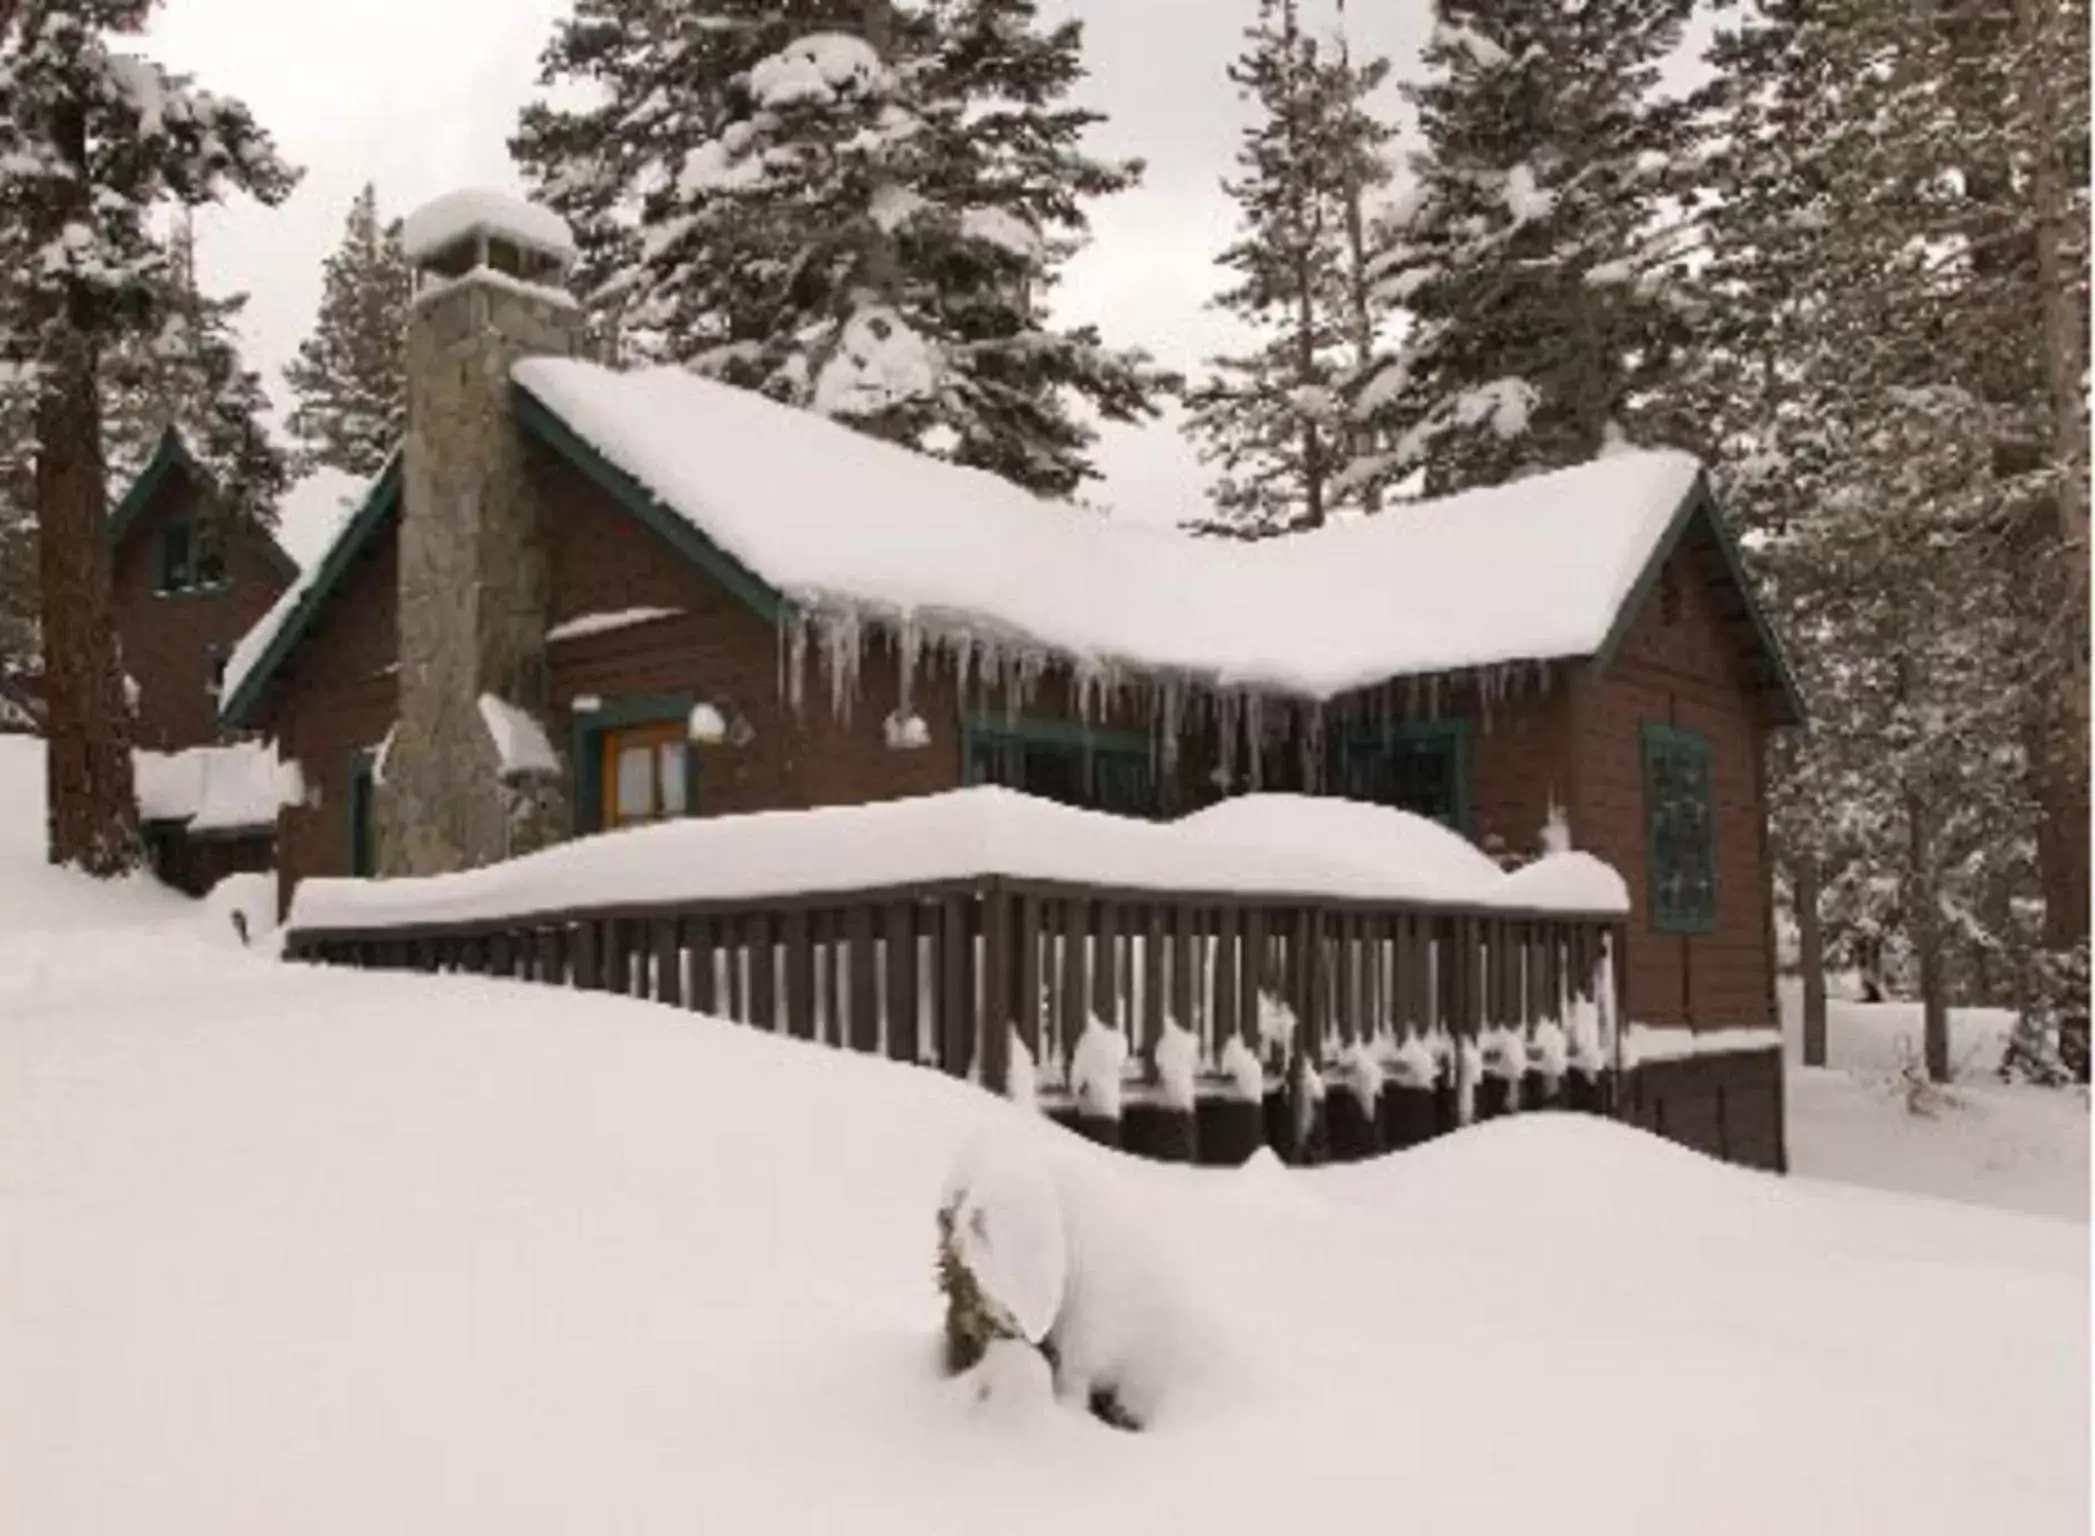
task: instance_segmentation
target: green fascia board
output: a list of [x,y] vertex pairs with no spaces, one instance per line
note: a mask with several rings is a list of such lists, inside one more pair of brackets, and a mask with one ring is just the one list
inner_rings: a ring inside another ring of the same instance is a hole
[[398,509],[402,483],[401,456],[397,451],[373,482],[360,505],[325,554],[313,578],[259,660],[242,679],[239,688],[221,703],[220,722],[234,728],[250,728],[252,713],[277,670],[305,637],[378,528]]
[[1810,717],[1801,690],[1723,514],[1705,472],[1700,473],[1640,572],[1594,660],[1601,671],[1612,665],[1636,619],[1656,587],[1665,566],[1691,531],[1701,528],[1710,535],[1728,575],[1744,603],[1756,637],[1762,665],[1773,678],[1780,701],[1779,726],[1807,726]]
[[778,624],[790,606],[777,589],[721,548],[685,518],[580,436],[553,410],[520,384],[512,383],[512,409],[519,425],[608,495],[615,502],[703,572],[731,592],[766,623]]
[[[216,480],[191,454],[177,429],[171,426],[165,428],[149,461],[106,519],[106,534],[112,550],[120,546],[140,517],[158,496],[169,475],[179,471],[199,485],[216,493]],[[297,579],[300,570],[266,527],[256,529],[265,534],[264,553],[276,574],[288,583]],[[212,588],[207,591],[213,595],[223,588]]]

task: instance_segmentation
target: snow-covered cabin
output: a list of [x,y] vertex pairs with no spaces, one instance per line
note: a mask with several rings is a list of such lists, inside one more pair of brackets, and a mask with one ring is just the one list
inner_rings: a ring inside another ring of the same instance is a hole
[[1632,1018],[1709,1027],[1773,1022],[1773,977],[1763,761],[1770,732],[1801,720],[1797,693],[1701,471],[1689,457],[1633,452],[1508,486],[1276,540],[1243,544],[1095,517],[676,369],[618,371],[580,359],[582,319],[559,283],[572,247],[543,211],[477,193],[410,223],[422,271],[410,337],[408,436],[321,557],[238,647],[223,700],[227,723],[276,735],[307,791],[280,819],[282,889],[311,874],[426,873],[487,863],[545,842],[664,818],[879,800],[987,781],[1132,816],[1172,817],[1249,788],[1298,789],[1380,801],[1432,815],[1510,862],[1537,851],[1551,824],[1622,871],[1636,893],[1627,970]]

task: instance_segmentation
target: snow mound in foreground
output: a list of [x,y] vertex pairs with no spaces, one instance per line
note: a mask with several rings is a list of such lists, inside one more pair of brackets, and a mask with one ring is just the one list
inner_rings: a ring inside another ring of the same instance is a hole
[[[2088,1506],[2085,1227],[1792,1181],[1722,1167],[1642,1134],[1565,1113],[1501,1120],[1377,1162],[1308,1173],[1147,1165],[1088,1145],[959,1081],[627,1000],[476,979],[362,974],[268,963],[232,946],[80,932],[0,1008],[0,1531],[309,1532],[941,1531],[992,1525],[1014,1536],[1092,1528],[1249,1529],[1372,1523],[1394,1507],[1435,1536],[1502,1536],[1549,1507],[1574,1531],[1706,1531],[2079,1532]],[[1054,1316],[1069,1371],[1159,1384],[1148,1433],[1125,1437],[1051,1405],[1024,1349],[957,1383],[939,1369],[931,1219],[961,1152],[986,1130],[1054,1183],[1066,1269]]]

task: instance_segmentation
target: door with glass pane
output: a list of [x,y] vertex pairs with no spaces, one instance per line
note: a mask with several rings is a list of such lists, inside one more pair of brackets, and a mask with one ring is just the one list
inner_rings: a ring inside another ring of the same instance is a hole
[[684,721],[678,720],[609,730],[602,735],[601,825],[608,830],[681,817],[689,812],[690,792],[690,749]]

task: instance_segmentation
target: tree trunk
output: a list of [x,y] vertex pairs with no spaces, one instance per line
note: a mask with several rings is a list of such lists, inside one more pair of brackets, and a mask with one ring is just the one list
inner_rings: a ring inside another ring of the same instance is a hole
[[140,854],[133,781],[128,704],[113,623],[109,555],[103,528],[105,494],[95,353],[91,339],[70,327],[47,352],[39,406],[35,480],[47,717],[47,818],[49,859],[106,877],[135,868]]
[[1933,866],[1932,842],[1927,809],[1920,794],[1909,790],[1905,800],[1908,840],[1905,901],[1907,928],[1917,959],[1923,1014],[1923,1046],[1926,1074],[1932,1082],[1947,1082],[1950,1077],[1948,1022],[1938,893]]
[[1803,992],[1802,1037],[1803,1065],[1821,1068],[1827,1064],[1827,993],[1823,931],[1820,914],[1820,871],[1816,855],[1805,853],[1796,855],[1792,862],[1793,898],[1799,935],[1799,960]]
[[2088,426],[2084,410],[2084,324],[2062,246],[2068,214],[2067,183],[2058,159],[2058,80],[2068,64],[2049,7],[2037,0],[2016,0],[2015,13],[2024,62],[2022,85],[2032,133],[2030,191],[2044,386],[2051,417],[2051,457],[2061,472],[2057,497],[2058,532],[2070,578],[2067,596],[2070,666],[2062,673],[2057,705],[2065,736],[2049,752],[2039,841],[2046,900],[2046,947],[2056,952],[2072,949],[2089,935],[2088,761],[2090,752]]

